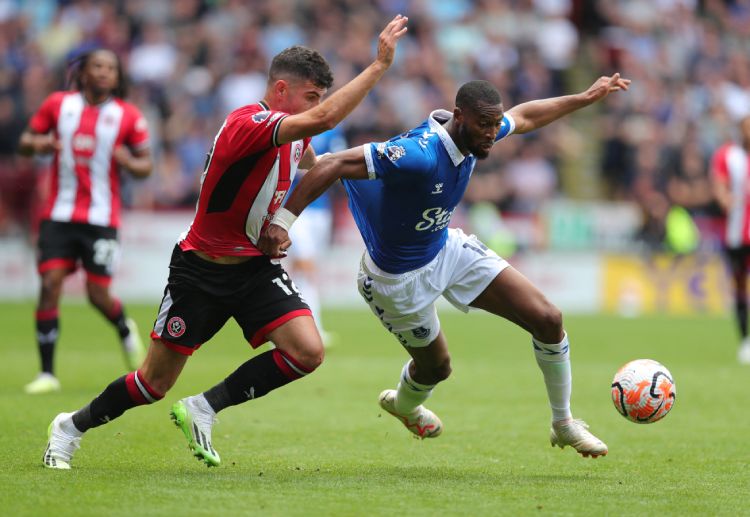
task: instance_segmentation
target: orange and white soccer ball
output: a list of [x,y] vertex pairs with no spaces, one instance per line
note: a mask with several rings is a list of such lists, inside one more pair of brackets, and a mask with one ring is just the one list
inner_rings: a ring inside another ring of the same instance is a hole
[[666,416],[673,406],[676,398],[676,388],[672,375],[666,367],[657,361],[646,359],[639,359],[628,362],[617,371],[612,382],[611,389],[612,400],[619,413],[630,421],[642,424],[655,422]]

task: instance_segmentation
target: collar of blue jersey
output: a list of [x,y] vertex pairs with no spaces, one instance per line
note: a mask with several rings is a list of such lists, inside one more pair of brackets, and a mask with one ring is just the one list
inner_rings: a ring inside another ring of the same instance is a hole
[[[437,134],[446,150],[451,158],[455,167],[461,164],[465,157],[458,148],[442,124],[446,122],[452,118],[452,113],[443,109],[439,109],[429,113],[428,122],[431,130]],[[438,117],[442,122],[438,121]]]

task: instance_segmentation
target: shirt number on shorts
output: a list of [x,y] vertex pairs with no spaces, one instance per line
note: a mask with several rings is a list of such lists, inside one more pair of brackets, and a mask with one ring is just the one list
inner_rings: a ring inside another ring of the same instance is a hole
[[93,263],[106,267],[108,269],[112,269],[118,249],[118,242],[113,239],[99,239],[94,242],[93,247],[94,252],[93,259]]
[[288,275],[285,273],[279,277],[273,278],[272,282],[280,288],[287,296],[295,294],[300,295],[299,291],[295,284],[291,281]]

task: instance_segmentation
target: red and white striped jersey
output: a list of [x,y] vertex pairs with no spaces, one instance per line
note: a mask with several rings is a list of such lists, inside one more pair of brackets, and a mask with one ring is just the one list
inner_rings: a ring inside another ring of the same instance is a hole
[[30,127],[34,132],[44,134],[54,131],[62,149],[53,155],[50,195],[43,208],[42,218],[56,221],[85,223],[101,226],[118,227],[120,222],[120,182],[118,166],[112,157],[116,146],[125,145],[136,151],[149,145],[148,125],[136,106],[117,98],[112,98],[98,105],[89,105],[81,91],[63,91],[52,93],[30,120]]
[[214,140],[201,181],[201,188],[194,220],[186,233],[181,236],[179,244],[182,250],[199,250],[211,256],[257,256],[263,253],[254,246],[272,216],[281,205],[291,185],[301,158],[309,145],[309,138],[279,145],[276,140],[279,124],[288,114],[272,110],[262,102],[240,108],[229,114]]
[[732,204],[730,211],[726,214],[725,223],[724,240],[727,247],[734,248],[750,245],[750,158],[743,148],[733,143],[722,145],[715,153],[712,160],[712,172],[717,180],[727,185],[732,195]]

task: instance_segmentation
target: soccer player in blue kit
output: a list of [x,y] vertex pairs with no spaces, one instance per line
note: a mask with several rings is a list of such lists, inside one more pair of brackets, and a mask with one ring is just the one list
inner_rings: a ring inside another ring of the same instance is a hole
[[571,378],[568,337],[563,327],[561,313],[530,281],[472,235],[448,227],[453,212],[463,196],[476,161],[487,157],[494,143],[512,134],[529,132],[606,97],[611,92],[628,89],[630,82],[617,74],[601,77],[582,93],[526,102],[505,112],[499,91],[487,81],[469,81],[458,90],[453,111],[436,110],[419,126],[386,142],[369,144],[323,157],[302,179],[282,210],[277,211],[258,247],[270,256],[281,256],[291,244],[287,231],[301,211],[338,179],[342,179],[349,196],[349,205],[366,246],[358,276],[359,292],[382,323],[398,340],[412,357],[403,368],[397,388],[382,391],[379,404],[421,439],[439,436],[444,428],[438,416],[422,405],[438,383],[448,378],[451,372],[450,357],[434,304],[440,295],[465,313],[472,306],[513,321],[530,333],[537,364],[542,371],[552,411],[551,443],[560,447],[571,446],[582,455],[595,457],[607,455],[607,446],[592,434],[584,422],[573,418],[570,410]]

